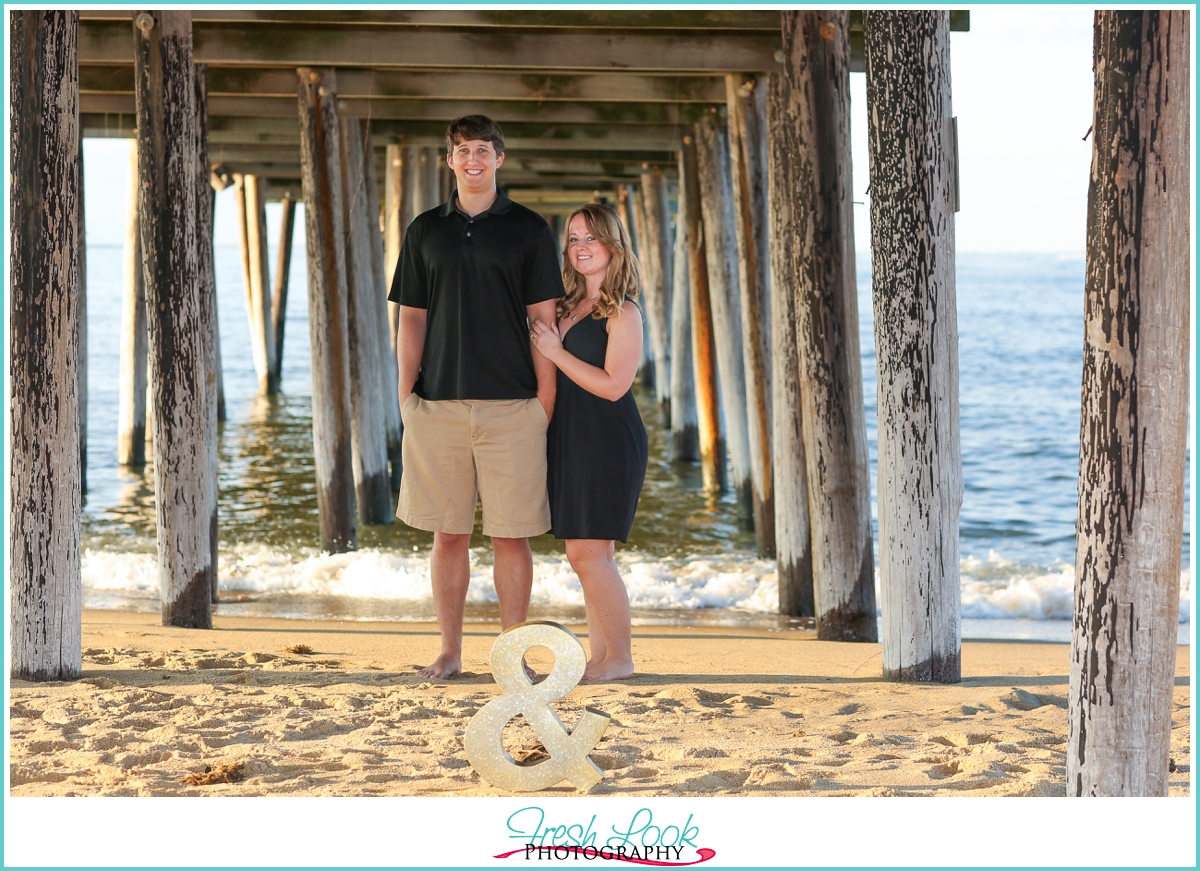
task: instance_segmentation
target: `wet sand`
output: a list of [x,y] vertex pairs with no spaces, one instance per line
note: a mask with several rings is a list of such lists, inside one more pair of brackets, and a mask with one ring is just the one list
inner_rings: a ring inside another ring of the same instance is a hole
[[[499,626],[469,623],[464,641],[464,675],[451,681],[427,681],[414,675],[438,651],[436,626],[424,624],[327,622],[217,617],[214,631],[162,628],[157,615],[88,610],[84,615],[84,679],[70,683],[11,682],[11,795],[128,795],[481,796],[506,794],[478,778],[463,753],[462,734],[473,714],[500,693],[489,672],[487,656]],[[950,686],[882,682],[879,645],[819,642],[810,631],[635,626],[633,647],[638,673],[630,682],[581,685],[552,706],[570,728],[586,704],[608,713],[613,721],[591,757],[605,772],[593,795],[661,796],[742,795],[1065,795],[1069,645],[1031,642],[964,642],[962,684]],[[1172,725],[1170,795],[1188,795],[1190,770],[1188,647],[1179,647]],[[536,751],[538,740],[520,718],[505,730],[505,746],[517,759]],[[545,673],[553,661],[534,650],[529,659]],[[565,782],[547,792],[570,796],[577,791]],[[586,627],[569,626],[586,643]]]

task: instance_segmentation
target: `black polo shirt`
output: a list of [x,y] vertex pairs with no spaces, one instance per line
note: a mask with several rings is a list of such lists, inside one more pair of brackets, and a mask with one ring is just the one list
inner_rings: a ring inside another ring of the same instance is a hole
[[426,333],[420,373],[413,391],[426,400],[519,399],[536,397],[537,385],[528,331],[526,306],[562,297],[564,289],[552,231],[543,218],[500,193],[489,209],[471,218],[457,208],[457,197],[416,217],[407,229],[388,300],[427,311]]

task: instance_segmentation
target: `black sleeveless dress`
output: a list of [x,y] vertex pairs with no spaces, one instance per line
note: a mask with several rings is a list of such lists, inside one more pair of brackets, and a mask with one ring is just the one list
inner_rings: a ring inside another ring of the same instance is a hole
[[[548,468],[547,481],[552,520],[551,532],[557,539],[592,539],[628,541],[648,462],[648,439],[631,390],[614,402],[589,393],[558,370],[554,412],[547,434]],[[582,361],[603,369],[608,342],[607,321],[588,316],[569,328],[563,341],[564,348]]]

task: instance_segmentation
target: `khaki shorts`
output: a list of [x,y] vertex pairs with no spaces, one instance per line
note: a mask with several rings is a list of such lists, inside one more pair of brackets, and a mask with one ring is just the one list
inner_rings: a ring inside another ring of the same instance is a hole
[[526,538],[547,532],[551,525],[546,479],[547,472],[546,437],[548,422],[543,408],[537,398],[512,400],[460,400],[426,401],[412,393],[401,406],[404,429],[402,447],[403,471],[397,517],[408,525],[423,530],[453,534],[469,534],[473,531],[477,496],[483,500],[483,535],[504,538]]

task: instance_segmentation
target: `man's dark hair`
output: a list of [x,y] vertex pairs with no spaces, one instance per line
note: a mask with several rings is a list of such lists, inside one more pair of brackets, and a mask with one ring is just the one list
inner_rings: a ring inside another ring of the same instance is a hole
[[491,143],[498,155],[504,152],[504,143],[503,136],[500,126],[492,119],[484,115],[477,114],[459,117],[453,120],[447,128],[446,135],[448,149],[452,150],[457,145],[464,141],[477,140],[487,141]]

